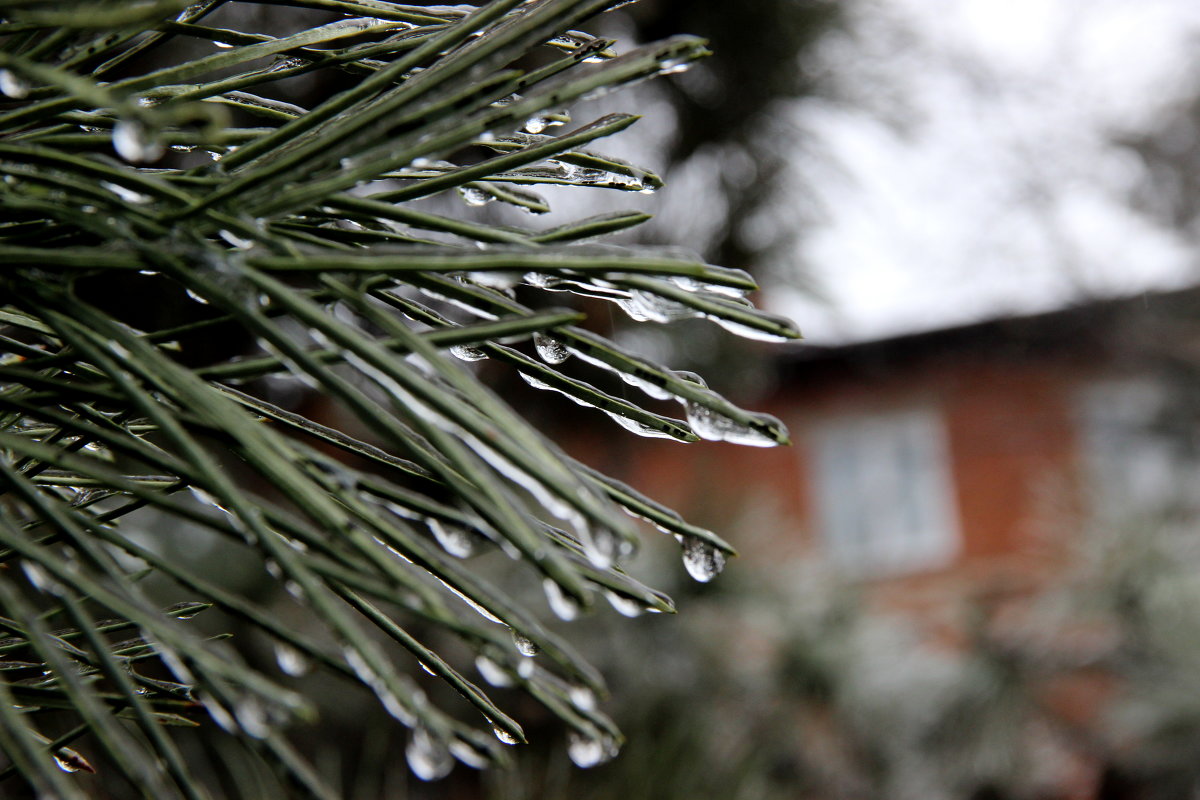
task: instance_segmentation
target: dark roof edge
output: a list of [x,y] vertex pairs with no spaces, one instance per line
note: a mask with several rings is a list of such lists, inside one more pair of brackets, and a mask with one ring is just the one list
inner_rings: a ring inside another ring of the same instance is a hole
[[904,357],[951,348],[1002,349],[1018,348],[1022,350],[1100,344],[1112,331],[1112,325],[1133,315],[1168,313],[1190,303],[1200,310],[1200,286],[1178,290],[1140,293],[1129,296],[1083,301],[1064,308],[1036,314],[999,317],[963,325],[843,345],[821,346],[800,343],[783,348],[778,358],[781,363],[798,367],[805,363],[827,362],[873,357]]

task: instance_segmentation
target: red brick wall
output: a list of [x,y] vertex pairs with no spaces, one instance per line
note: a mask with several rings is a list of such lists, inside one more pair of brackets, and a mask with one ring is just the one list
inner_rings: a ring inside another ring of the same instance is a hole
[[[593,431],[571,447],[583,460],[620,477],[699,524],[708,526],[730,539],[750,562],[777,563],[781,559],[820,554],[821,543],[815,525],[810,469],[810,436],[823,422],[841,414],[879,412],[918,405],[939,408],[946,431],[962,544],[959,556],[948,569],[875,581],[879,592],[910,597],[950,582],[966,590],[985,581],[1015,589],[1054,570],[1067,532],[1077,519],[1075,396],[1089,375],[1089,367],[1066,358],[982,360],[967,352],[957,357],[953,354],[876,372],[843,365],[815,370],[811,378],[800,377],[753,407],[783,418],[793,435],[793,447],[762,449],[707,442],[686,445]],[[765,501],[779,522],[768,529],[739,529],[739,522]]]

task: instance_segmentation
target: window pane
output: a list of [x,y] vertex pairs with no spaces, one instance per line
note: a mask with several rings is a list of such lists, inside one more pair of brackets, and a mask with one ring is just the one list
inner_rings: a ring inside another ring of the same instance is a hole
[[847,416],[822,425],[814,435],[813,460],[818,523],[827,549],[836,564],[852,574],[878,574],[906,572],[941,566],[956,554],[959,540],[946,455],[945,435],[936,413],[928,409],[907,409],[884,414]]
[[1195,459],[1186,449],[1186,443],[1165,429],[1170,397],[1168,384],[1148,378],[1102,380],[1087,387],[1080,398],[1083,453],[1093,512],[1106,517],[1124,517],[1165,512],[1187,506],[1192,500],[1197,473]]

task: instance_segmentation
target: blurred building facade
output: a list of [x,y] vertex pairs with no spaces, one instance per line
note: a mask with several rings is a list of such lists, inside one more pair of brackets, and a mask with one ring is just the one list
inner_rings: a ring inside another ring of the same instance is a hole
[[[1025,745],[1048,753],[1036,793],[1000,791],[1029,777],[1011,776],[975,785],[999,787],[1000,797],[1175,797],[1142,792],[1123,756],[1146,743],[1109,723],[1127,677],[1146,667],[1171,670],[1179,666],[1140,646],[1123,613],[1046,615],[1047,599],[1076,574],[1102,528],[1139,538],[1197,519],[1197,357],[1200,353],[1199,290],[1188,290],[1082,304],[1050,313],[992,321],[841,347],[794,347],[774,362],[775,388],[754,406],[780,417],[792,431],[795,447],[764,451],[721,444],[682,445],[655,442],[616,452],[612,439],[590,441],[585,459],[622,472],[631,483],[697,521],[728,535],[743,555],[730,569],[776,583],[785,596],[816,574],[855,587],[867,617],[902,619],[924,649],[1004,661],[1021,691]],[[1000,699],[981,715],[1005,713]],[[1104,602],[1128,603],[1118,592]]]
[[1189,353],[1200,344],[1186,314],[1200,303],[1200,292],[1191,290],[1085,304],[1051,313],[997,320],[843,347],[795,347],[777,360],[775,389],[755,406],[781,417],[792,432],[795,446],[762,453],[719,443],[684,448],[670,444],[638,448],[645,454],[626,465],[633,482],[684,509],[695,503],[683,487],[719,485],[754,505],[768,491],[787,524],[769,537],[771,551],[819,561],[845,577],[878,586],[881,592],[910,595],[926,585],[977,587],[986,581],[1026,585],[1054,572],[1073,533],[1092,520],[1132,519],[1184,511],[1196,444],[1189,426]]

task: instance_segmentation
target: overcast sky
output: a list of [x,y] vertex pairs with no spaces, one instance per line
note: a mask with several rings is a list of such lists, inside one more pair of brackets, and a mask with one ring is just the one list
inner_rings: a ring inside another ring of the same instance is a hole
[[821,298],[779,287],[767,299],[768,304],[795,317],[811,342],[855,341],[948,326],[994,316],[1048,310],[1085,298],[1183,285],[1194,278],[1196,258],[1175,232],[1131,208],[1128,195],[1145,175],[1139,156],[1111,143],[1114,135],[1148,128],[1194,87],[1200,1],[1175,0],[865,0],[858,2],[851,33],[828,40],[823,61],[843,89],[840,101],[799,103],[796,123],[816,139],[796,160],[795,203],[781,203],[763,224],[798,225],[796,208],[817,206],[818,215],[806,222],[801,250],[791,261],[805,268]]

